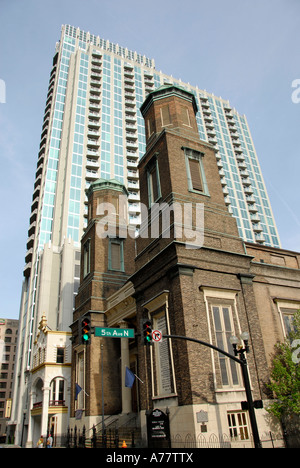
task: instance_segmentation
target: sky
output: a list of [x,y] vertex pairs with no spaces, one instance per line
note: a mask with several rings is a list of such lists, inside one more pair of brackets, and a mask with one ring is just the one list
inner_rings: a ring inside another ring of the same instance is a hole
[[300,0],[294,0],[86,0],[0,0],[0,210],[0,245],[2,250],[0,260],[0,318],[18,318],[32,194],[45,104],[55,44],[60,40],[61,24],[69,24],[154,59],[157,69],[225,99],[241,114],[246,115],[265,181],[283,248],[300,252],[300,63],[299,59],[300,27]]

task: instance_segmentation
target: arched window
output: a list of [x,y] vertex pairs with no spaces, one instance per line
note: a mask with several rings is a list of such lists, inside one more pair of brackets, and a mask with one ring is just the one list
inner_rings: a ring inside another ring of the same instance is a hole
[[65,382],[63,378],[59,377],[56,377],[51,383],[50,404],[50,406],[64,406],[65,404]]

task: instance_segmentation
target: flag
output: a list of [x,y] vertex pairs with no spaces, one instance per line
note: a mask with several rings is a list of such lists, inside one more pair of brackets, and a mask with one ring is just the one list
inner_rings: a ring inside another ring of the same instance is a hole
[[135,376],[131,370],[127,367],[126,366],[125,381],[125,387],[133,388],[132,387],[133,385],[135,380]]
[[75,401],[77,401],[78,394],[79,394],[82,389],[76,382],[75,387]]

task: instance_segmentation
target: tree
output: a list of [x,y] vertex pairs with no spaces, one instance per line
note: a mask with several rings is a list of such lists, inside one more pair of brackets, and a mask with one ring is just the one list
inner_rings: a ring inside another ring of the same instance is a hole
[[296,415],[300,415],[300,327],[300,310],[294,314],[293,329],[283,343],[277,343],[275,346],[275,351],[271,369],[270,383],[266,386],[273,394],[274,400],[267,409],[268,412],[276,416],[281,420],[285,417]]

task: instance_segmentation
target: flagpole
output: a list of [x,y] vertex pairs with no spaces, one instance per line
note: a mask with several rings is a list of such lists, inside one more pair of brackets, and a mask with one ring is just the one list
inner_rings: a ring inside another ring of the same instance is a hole
[[134,373],[134,375],[143,385],[144,382],[137,376],[138,375]]
[[102,397],[102,435],[104,435],[105,428],[104,415],[104,373],[103,354],[103,342],[101,345],[101,379]]

